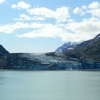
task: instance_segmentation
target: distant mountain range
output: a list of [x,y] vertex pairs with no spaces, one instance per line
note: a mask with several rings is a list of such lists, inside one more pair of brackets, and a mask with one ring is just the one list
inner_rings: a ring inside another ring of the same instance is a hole
[[81,43],[77,43],[75,42],[71,43],[71,42],[66,43],[57,49],[56,50],[55,52],[46,53],[42,54],[26,53],[9,53],[1,44],[0,47],[0,69],[15,69],[32,70],[68,70],[72,69],[76,70],[91,69],[100,69],[100,34],[97,35],[97,36],[92,39],[85,41]]
[[71,43],[69,42],[58,48],[55,52],[55,54],[60,55],[66,56],[68,59],[72,58],[81,60],[84,59],[88,59],[98,61],[100,61],[100,34],[97,35],[97,36],[92,39],[85,41],[79,44],[77,43]]

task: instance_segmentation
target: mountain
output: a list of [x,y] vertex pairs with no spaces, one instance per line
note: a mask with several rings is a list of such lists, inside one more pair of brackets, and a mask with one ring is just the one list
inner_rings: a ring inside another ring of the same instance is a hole
[[97,37],[92,40],[95,40],[91,42],[93,43],[91,43],[85,47],[84,51],[83,52],[84,54],[82,58],[86,58],[84,59],[88,58],[92,59],[96,61],[100,61],[100,36],[98,37]]
[[68,42],[64,44],[60,47],[56,49],[55,53],[56,55],[60,55],[65,51],[69,51],[74,49],[78,43],[74,42]]
[[94,38],[95,39],[100,39],[100,33]]
[[5,65],[6,66],[7,57],[9,54],[9,53],[1,44],[0,46],[0,70],[2,67],[3,69]]
[[9,53],[1,44],[0,46],[0,55],[2,55],[9,54]]
[[100,34],[97,35],[97,36],[92,39],[91,39],[87,41],[85,41],[77,45],[76,46],[73,50],[69,51],[67,51],[67,50],[62,53],[68,58],[75,58],[80,60],[87,59],[98,61],[100,61]]
[[31,70],[68,70],[72,69],[76,70],[91,69],[100,69],[100,34],[97,35],[97,36],[92,39],[83,42],[79,44],[75,43],[71,43],[71,42],[65,44],[57,49],[55,52],[43,53],[39,54],[41,53],[36,54],[34,53],[9,53],[1,44],[0,47],[0,69],[8,69]]

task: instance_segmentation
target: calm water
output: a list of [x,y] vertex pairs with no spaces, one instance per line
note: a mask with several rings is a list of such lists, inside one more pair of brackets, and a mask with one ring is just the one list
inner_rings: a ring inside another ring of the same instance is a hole
[[100,72],[98,71],[0,71],[0,100],[100,100]]

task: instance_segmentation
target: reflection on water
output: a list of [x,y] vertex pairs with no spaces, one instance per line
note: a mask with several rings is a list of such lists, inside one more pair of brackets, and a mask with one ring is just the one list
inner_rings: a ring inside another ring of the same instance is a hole
[[0,100],[100,100],[100,72],[98,71],[60,71],[0,71]]

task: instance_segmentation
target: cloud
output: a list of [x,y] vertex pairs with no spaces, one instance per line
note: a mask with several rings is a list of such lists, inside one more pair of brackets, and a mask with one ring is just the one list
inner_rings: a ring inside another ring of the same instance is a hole
[[17,8],[17,5],[13,4],[12,5],[13,10],[15,8]]
[[73,10],[74,15],[75,14],[80,14],[82,16],[87,14],[91,14],[93,16],[91,17],[96,17],[100,18],[100,3],[98,2],[93,2],[88,5],[89,6],[83,5],[81,8],[77,7]]
[[32,15],[40,15],[50,18],[53,16],[54,16],[54,12],[51,10],[47,8],[43,7],[39,8],[38,7],[36,8],[26,10]]
[[45,24],[44,27],[41,28],[37,30],[34,30],[31,32],[20,35],[17,36],[20,37],[26,37],[33,38],[42,37],[46,38],[50,37],[53,38],[61,36],[59,35],[63,33],[63,29],[54,25],[50,24]]
[[97,35],[100,31],[100,20],[99,20],[96,18],[88,18],[90,19],[85,19],[81,22],[71,22],[67,24],[54,24],[56,25],[50,24],[44,24],[44,26],[38,29],[34,30],[30,32],[19,35],[16,36],[20,37],[35,38],[43,37],[44,38],[54,38],[58,37],[62,39],[62,41],[75,41],[77,42],[90,39]]
[[0,0],[0,3],[2,3],[6,2],[6,0]]
[[86,10],[87,9],[86,5],[83,5],[82,8],[82,10]]
[[[89,15],[88,18],[84,18],[83,20],[83,16],[80,22],[75,19],[72,18],[69,13],[69,8],[64,6],[59,8],[57,8],[54,10],[49,9],[45,7],[38,7],[30,9],[27,7],[21,8],[23,7],[14,4],[13,3],[12,8],[25,9],[26,9],[27,13],[26,11],[27,14],[21,14],[20,13],[19,18],[12,18],[15,20],[20,22],[12,23],[13,24],[0,25],[0,32],[2,32],[6,34],[10,34],[15,33],[16,30],[20,30],[19,31],[23,29],[24,31],[23,31],[19,34],[16,35],[21,38],[23,37],[30,38],[40,38],[38,37],[47,38],[61,38],[62,41],[76,41],[76,42],[90,39],[97,35],[99,33],[100,33],[100,13],[100,7],[98,6],[96,7],[92,5],[97,5],[97,3],[94,3],[94,2],[88,5],[89,6],[84,5],[81,7],[76,7],[73,11],[74,14],[80,14],[81,16],[85,14],[87,14]],[[50,22],[49,18],[55,19],[55,21]],[[44,21],[39,21],[41,20],[46,20]],[[27,33],[25,30],[25,29],[27,29]],[[38,22],[36,21],[33,20],[38,20]],[[25,21],[27,22],[22,22]],[[91,17],[90,15],[91,13]]]
[[96,18],[90,18],[88,19],[83,19],[83,21],[81,22],[75,22],[69,23],[66,25],[66,29],[72,31],[72,33],[74,33],[75,37],[78,37],[74,39],[77,41],[77,39],[81,41],[82,40],[87,40],[92,38],[100,32],[100,26],[99,28],[100,22],[100,20]]
[[23,28],[29,28],[29,24],[28,23],[24,23],[18,22],[14,24],[1,25],[0,26],[0,32],[3,32],[9,34],[18,29]]
[[76,7],[73,12],[73,13],[78,14],[82,11],[81,10],[79,7]]
[[61,38],[62,41],[76,41],[76,42],[90,39],[97,35],[100,31],[100,20],[97,18],[90,18],[88,19],[84,19],[80,22],[70,21],[70,22],[65,24],[57,23],[53,24],[49,23],[39,23],[35,22],[29,23],[17,22],[13,24],[4,25],[0,25],[0,30],[1,34],[3,32],[7,34],[11,34],[15,32],[13,31],[25,29],[30,29],[33,31],[29,31],[27,32],[23,31],[23,33],[19,34],[16,35],[19,37],[34,38],[40,38],[38,37],[47,38]]
[[95,10],[95,9],[88,10],[87,13],[90,13],[93,17],[97,17],[100,18],[100,8],[98,9]]
[[37,23],[33,22],[35,23],[27,23],[17,22],[13,24],[1,25],[0,26],[0,30],[1,34],[2,32],[7,34],[11,34],[15,31],[21,29],[27,29],[32,28],[32,29],[36,28],[34,29],[43,27],[44,24]]
[[98,9],[100,7],[100,3],[98,2],[92,2],[88,7],[88,8],[93,9]]
[[55,18],[57,21],[58,22],[63,22],[68,21],[66,20],[70,17],[68,9],[70,8],[64,7],[60,7],[62,8],[57,8],[55,12]]
[[94,2],[92,3],[88,6],[88,10],[86,12],[91,14],[93,17],[97,17],[100,18],[100,3],[98,2]]
[[38,16],[42,16],[46,18],[53,18],[57,20],[57,22],[63,22],[67,21],[68,18],[70,18],[69,11],[68,11],[69,9],[70,8],[66,7],[57,8],[56,11],[54,11],[50,9],[44,7],[40,7],[40,9],[38,6],[37,8],[29,9],[26,11],[28,12],[32,15]]
[[45,20],[45,18],[36,16],[31,17],[27,15],[23,14],[20,14],[20,18],[11,18],[18,21],[23,21],[28,20],[26,21],[33,20]]
[[23,9],[27,9],[31,7],[31,5],[26,3],[23,1],[19,2],[18,2],[17,6],[16,4],[12,4],[12,8],[15,9],[13,8]]
[[82,9],[87,9],[86,8],[86,6],[82,6],[82,8],[81,10],[79,7],[76,7],[73,11],[74,14],[80,14],[81,16],[85,15],[85,12],[82,11]]

